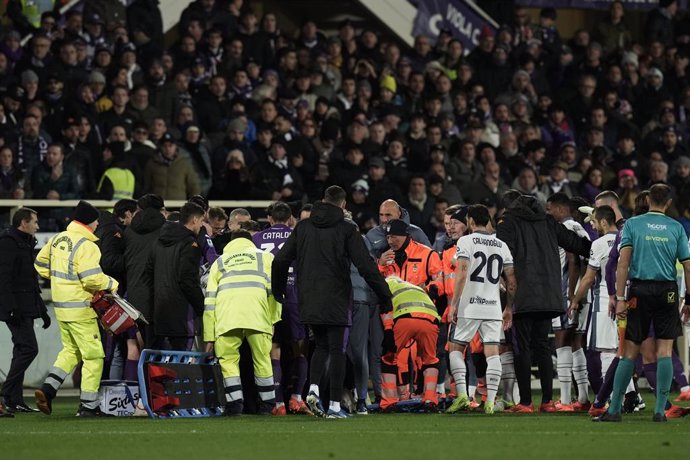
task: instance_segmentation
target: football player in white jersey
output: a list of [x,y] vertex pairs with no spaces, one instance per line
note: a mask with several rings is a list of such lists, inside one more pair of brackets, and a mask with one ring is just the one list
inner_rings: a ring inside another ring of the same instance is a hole
[[[575,290],[581,274],[581,263],[580,258],[559,248],[561,261],[564,314],[553,319],[552,326],[555,335],[557,363],[557,372],[560,385],[561,395],[560,401],[555,404],[555,410],[560,412],[587,411],[590,406],[588,399],[588,379],[586,358],[583,347],[583,338],[586,331],[587,309],[581,310],[571,318],[566,314],[568,302]],[[567,228],[581,236],[589,239],[588,234],[580,224],[572,218],[574,207],[569,197],[563,193],[554,193],[547,201],[547,212]],[[578,391],[578,400],[572,404],[571,388],[574,374]]]
[[[467,224],[472,233],[459,239],[457,245],[456,281],[453,298],[449,306],[449,319],[452,325],[449,340],[458,346],[450,354],[450,368],[456,383],[457,397],[446,413],[453,413],[468,408],[470,403],[467,392],[466,377],[467,369],[462,355],[478,330],[482,340],[487,363],[486,375],[487,397],[484,408],[486,414],[494,413],[494,403],[501,377],[502,369],[499,353],[501,331],[510,328],[512,321],[512,305],[517,286],[513,268],[513,259],[507,244],[489,232],[487,228],[490,224],[489,209],[482,205],[469,206],[467,217]],[[507,296],[506,308],[502,311],[500,295],[500,282],[502,273],[506,276]]]
[[599,352],[601,357],[602,375],[604,375],[615,357],[618,346],[618,337],[616,323],[609,310],[607,285],[604,272],[611,248],[615,242],[617,231],[615,213],[611,207],[604,205],[595,209],[592,219],[592,225],[601,236],[592,245],[587,270],[570,302],[569,316],[575,315],[580,308],[581,300],[586,299],[588,290],[592,289],[592,300],[587,342],[590,348]]

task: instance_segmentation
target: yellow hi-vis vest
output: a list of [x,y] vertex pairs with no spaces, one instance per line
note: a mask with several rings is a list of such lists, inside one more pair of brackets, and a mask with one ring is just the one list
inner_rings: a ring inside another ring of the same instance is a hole
[[41,10],[39,6],[35,0],[21,0],[22,8],[22,12],[32,26],[36,28],[39,28],[41,24]]
[[51,280],[51,291],[57,319],[64,322],[88,320],[96,318],[95,311],[89,306],[94,293],[101,290],[117,290],[118,282],[110,276],[104,274],[99,265],[101,256],[100,250],[95,243],[98,239],[89,228],[79,222],[73,221],[68,225],[67,230],[52,237],[40,251],[35,260],[34,266],[40,276]]
[[271,267],[274,256],[257,248],[251,240],[244,238],[237,238],[226,245],[221,256],[214,263],[209,273],[208,282],[205,298],[205,309],[203,317],[204,341],[213,342],[216,338],[233,329],[247,329],[272,334],[274,324],[280,320],[282,309],[280,304],[275,301],[271,291]]
[[128,169],[116,167],[111,167],[105,171],[99,183],[97,191],[100,192],[105,178],[109,179],[113,186],[114,193],[112,198],[115,200],[126,199],[132,199],[134,194],[135,186],[135,178],[132,172]]
[[403,316],[427,319],[431,321],[440,321],[440,317],[435,306],[423,288],[404,281],[393,278],[387,278],[386,280],[393,296],[392,301],[393,308],[392,313],[393,320]]

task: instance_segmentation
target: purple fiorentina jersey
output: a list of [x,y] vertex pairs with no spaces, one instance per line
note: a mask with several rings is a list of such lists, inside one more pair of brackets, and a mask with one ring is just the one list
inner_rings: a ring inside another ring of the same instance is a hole
[[[262,231],[258,232],[252,237],[253,241],[258,248],[272,253],[275,256],[279,251],[292,232],[292,228],[283,224],[276,224],[271,227]],[[286,302],[297,304],[297,295],[295,283],[295,275],[294,266],[292,266],[288,275],[286,295]]]

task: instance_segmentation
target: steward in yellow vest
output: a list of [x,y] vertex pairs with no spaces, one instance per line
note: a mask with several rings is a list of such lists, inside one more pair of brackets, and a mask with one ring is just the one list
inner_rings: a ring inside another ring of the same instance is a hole
[[97,229],[99,213],[92,205],[84,201],[80,201],[74,213],[74,220],[68,225],[67,230],[52,237],[40,251],[34,264],[39,275],[51,281],[52,300],[59,326],[63,348],[58,355],[53,367],[41,388],[35,392],[38,409],[49,415],[52,411],[52,401],[65,378],[79,362],[83,360],[80,402],[77,416],[89,417],[106,415],[100,411],[98,397],[104,354],[95,311],[89,306],[94,293],[101,290],[117,291],[118,281],[103,273],[100,264],[101,253],[95,242],[99,239],[92,233]]
[[275,301],[271,291],[271,267],[274,255],[256,248],[249,232],[240,230],[232,234],[232,238],[210,270],[205,301],[205,309],[203,318],[204,336],[208,351],[214,349],[220,363],[223,376],[226,396],[226,416],[241,415],[243,408],[243,397],[239,366],[239,348],[245,338],[251,349],[254,366],[255,381],[261,401],[259,413],[269,415],[275,404],[275,393],[270,354],[272,343],[273,325],[281,319],[281,305]]
[[384,326],[384,347],[381,366],[382,378],[382,391],[381,410],[391,410],[400,399],[409,399],[409,376],[408,361],[411,354],[421,361],[421,369],[424,379],[423,403],[428,410],[434,410],[438,402],[436,387],[438,376],[438,359],[436,355],[437,342],[440,319],[435,306],[424,289],[394,276],[389,276],[386,280],[392,294],[392,311],[381,315]]

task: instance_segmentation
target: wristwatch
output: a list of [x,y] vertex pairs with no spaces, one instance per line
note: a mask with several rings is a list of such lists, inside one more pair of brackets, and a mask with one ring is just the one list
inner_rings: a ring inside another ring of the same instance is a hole
[[624,301],[626,300],[625,296],[620,296],[616,295],[616,300],[619,301]]

